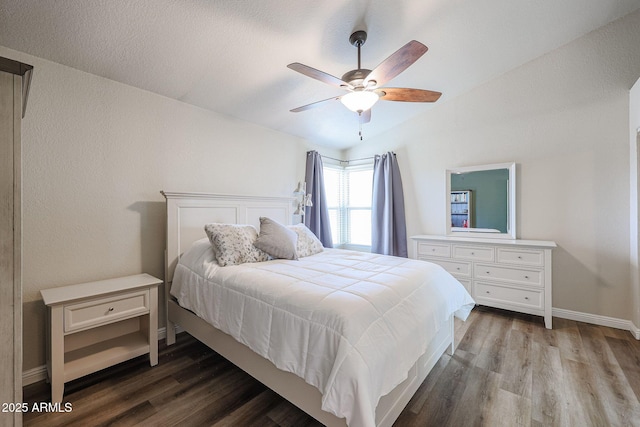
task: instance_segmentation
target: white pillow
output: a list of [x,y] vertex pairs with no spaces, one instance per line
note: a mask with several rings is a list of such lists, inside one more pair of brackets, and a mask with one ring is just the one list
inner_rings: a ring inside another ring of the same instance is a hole
[[281,224],[267,217],[260,217],[260,232],[258,237],[254,244],[255,247],[267,253],[274,258],[294,260],[298,259],[296,248],[298,237],[297,233]]
[[303,223],[292,225],[287,227],[296,232],[298,236],[296,250],[298,258],[300,258],[316,254],[323,251],[324,247],[320,241],[311,230],[307,228]]
[[236,265],[244,263],[265,261],[269,259],[269,255],[261,250],[255,247],[254,244],[258,236],[257,230],[253,226],[247,225],[211,223],[205,225],[204,229],[212,245],[213,251],[216,257],[218,265],[223,266]]

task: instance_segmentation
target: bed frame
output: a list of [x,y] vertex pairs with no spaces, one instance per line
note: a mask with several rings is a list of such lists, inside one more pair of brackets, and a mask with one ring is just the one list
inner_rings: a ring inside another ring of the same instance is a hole
[[[321,409],[321,393],[298,376],[278,369],[273,364],[233,338],[210,325],[190,311],[180,307],[169,293],[175,268],[181,255],[197,240],[205,237],[203,225],[211,222],[251,224],[259,228],[259,216],[267,216],[286,225],[292,220],[295,198],[241,196],[199,193],[163,192],[166,199],[167,225],[165,260],[165,297],[167,318],[166,333],[167,346],[175,343],[176,325],[193,336],[326,426],[346,426],[345,420]],[[448,349],[453,353],[453,319],[452,317],[431,342],[426,352],[409,371],[407,379],[388,394],[382,397],[376,409],[376,426],[385,427],[392,425],[442,354]]]

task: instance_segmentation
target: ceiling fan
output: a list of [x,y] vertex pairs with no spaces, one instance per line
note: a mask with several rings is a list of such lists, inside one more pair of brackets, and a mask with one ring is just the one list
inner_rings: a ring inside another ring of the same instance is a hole
[[368,123],[371,118],[371,108],[378,100],[412,102],[436,102],[440,97],[442,93],[428,90],[405,88],[381,87],[387,82],[401,73],[421,57],[428,49],[424,44],[414,40],[409,42],[387,58],[373,70],[361,68],[361,47],[365,42],[368,34],[364,31],[359,30],[350,35],[349,42],[358,49],[358,68],[347,72],[340,78],[297,62],[286,66],[291,69],[307,76],[336,87],[347,90],[347,94],[330,98],[312,103],[290,110],[292,112],[301,112],[324,104],[329,101],[340,100],[346,107],[360,116],[360,123]]

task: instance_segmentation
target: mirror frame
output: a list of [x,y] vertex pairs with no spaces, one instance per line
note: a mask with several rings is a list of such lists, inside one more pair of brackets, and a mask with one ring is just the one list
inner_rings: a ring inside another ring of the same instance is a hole
[[[503,163],[453,168],[446,170],[446,190],[445,194],[446,218],[446,234],[450,236],[480,238],[503,239],[517,239],[516,224],[516,162],[509,163]],[[476,232],[472,227],[467,231],[453,231],[451,225],[451,175],[454,174],[491,170],[495,169],[508,169],[509,173],[508,191],[507,202],[508,206],[507,225],[507,233]]]

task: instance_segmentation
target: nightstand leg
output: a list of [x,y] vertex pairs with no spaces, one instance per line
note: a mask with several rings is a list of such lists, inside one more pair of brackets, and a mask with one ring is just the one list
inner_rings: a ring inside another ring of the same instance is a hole
[[158,364],[158,296],[157,287],[153,287],[150,291],[150,301],[149,324],[149,342],[150,350],[149,355],[150,361],[150,365],[154,366]]
[[64,390],[64,343],[63,320],[63,307],[59,306],[51,308],[50,323],[50,344],[49,353],[51,364],[51,387],[52,403],[58,403],[62,402]]

